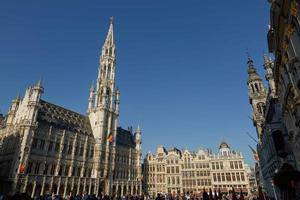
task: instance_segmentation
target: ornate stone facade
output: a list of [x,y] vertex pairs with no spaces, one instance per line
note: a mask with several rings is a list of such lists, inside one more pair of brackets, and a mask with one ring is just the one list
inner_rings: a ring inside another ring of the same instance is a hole
[[87,115],[83,115],[50,103],[42,99],[44,89],[41,81],[32,87],[28,87],[23,98],[17,97],[13,100],[8,113],[5,117],[0,116],[0,189],[4,192],[25,192],[32,196],[39,194],[44,194],[53,192],[64,196],[71,192],[75,194],[86,193],[98,195],[102,192],[108,194],[125,194],[129,193],[136,194],[141,193],[141,131],[139,126],[134,134],[131,127],[127,130],[117,127],[119,114],[119,102],[120,94],[119,90],[115,90],[115,71],[116,63],[115,46],[113,34],[113,23],[111,19],[108,33],[102,51],[99,63],[99,69],[96,87],[91,85]]
[[278,99],[275,93],[275,88],[273,72],[273,63],[270,57],[264,56],[264,67],[266,71],[266,78],[269,84],[269,88],[267,90],[264,86],[262,80],[257,72],[252,59],[248,57],[248,79],[247,83],[248,87],[249,100],[252,107],[252,116],[253,124],[256,128],[257,135],[258,137],[257,152],[259,156],[258,165],[262,179],[260,183],[269,196],[274,197],[274,188],[272,182],[272,178],[277,168],[278,170],[281,164],[281,159],[278,154],[275,148],[274,137],[282,132],[283,128],[283,124],[281,123],[280,106],[278,102]]
[[168,151],[161,145],[157,148],[156,156],[150,153],[148,153],[145,158],[143,167],[144,185],[145,192],[150,195],[154,195],[158,193],[183,193],[190,192],[199,193],[205,188],[210,188],[214,191],[220,188],[222,192],[226,193],[234,187],[238,191],[242,190],[247,193],[249,192],[249,167],[244,163],[244,159],[241,153],[230,150],[229,146],[223,141],[220,146],[218,154],[214,154],[207,150],[201,149],[197,152],[193,152],[186,150],[181,150],[174,148]]
[[291,149],[285,149],[288,151],[292,151],[299,171],[300,167],[300,67],[299,55],[300,53],[300,13],[299,8],[300,2],[296,0],[285,1],[281,0],[270,1],[270,24],[268,34],[267,33],[269,50],[274,56],[274,65],[273,69],[276,93],[279,102],[282,115],[282,122],[284,125],[284,133],[287,137],[287,146]]
[[[299,60],[300,48],[300,26],[299,19],[300,15],[299,8],[299,0],[293,0],[288,1],[278,0],[270,1],[270,22],[269,29],[267,34],[269,51],[274,54],[274,61],[267,56],[264,56],[264,62],[263,66],[266,72],[265,76],[268,83],[268,89],[252,90],[253,83],[253,78],[249,72],[251,65],[248,60],[248,72],[249,76],[248,83],[248,90],[253,112],[253,122],[257,129],[258,138],[257,151],[259,158],[258,168],[260,169],[260,177],[259,182],[264,188],[268,195],[274,198],[280,198],[280,191],[272,184],[274,175],[280,169],[285,162],[296,168],[300,169],[300,147],[299,143],[300,107],[300,72],[299,68],[300,64]],[[261,101],[263,105],[262,111],[257,109],[257,101]],[[258,82],[262,83],[261,77]]]

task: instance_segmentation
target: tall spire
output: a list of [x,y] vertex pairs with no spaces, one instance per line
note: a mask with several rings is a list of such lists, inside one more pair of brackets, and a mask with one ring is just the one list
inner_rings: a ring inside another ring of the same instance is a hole
[[106,39],[103,47],[110,47],[114,46],[114,42],[113,31],[113,17],[110,17],[110,21],[108,33],[106,37]]
[[113,32],[113,19],[111,16],[108,31],[105,41],[103,45],[101,55],[99,61],[99,68],[95,92],[95,107],[104,106],[112,109],[113,105],[115,85],[115,69],[116,65],[115,48]]

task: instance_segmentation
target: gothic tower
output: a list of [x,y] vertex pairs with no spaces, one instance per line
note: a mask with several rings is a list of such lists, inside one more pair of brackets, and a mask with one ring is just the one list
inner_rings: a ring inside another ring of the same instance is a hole
[[259,139],[262,132],[265,119],[264,115],[266,98],[266,92],[262,82],[262,80],[256,71],[256,69],[253,64],[253,60],[250,58],[248,58],[248,63],[247,61],[248,67],[248,79],[247,83],[248,87],[248,91],[250,103],[252,106],[253,116],[253,122],[256,127]]
[[110,21],[109,28],[101,53],[99,61],[98,78],[97,76],[96,87],[92,84],[90,90],[88,110],[88,115],[96,143],[95,150],[97,159],[99,160],[96,166],[98,172],[97,177],[109,180],[104,187],[107,193],[109,193],[110,184],[111,184],[114,167],[115,146],[116,144],[115,137],[116,139],[118,117],[119,113],[119,98],[120,94],[119,90],[115,91],[115,87],[116,51],[113,33],[113,20],[111,17]]
[[108,136],[108,132],[110,134],[111,128],[113,128],[114,122],[111,118],[115,118],[119,115],[116,111],[116,103],[115,82],[115,70],[116,66],[115,47],[114,39],[113,34],[113,21],[111,17],[108,33],[103,46],[100,57],[99,64],[98,75],[96,83],[96,88],[92,85],[90,91],[88,113],[89,117],[93,131],[94,137],[100,139],[104,140],[105,136]]

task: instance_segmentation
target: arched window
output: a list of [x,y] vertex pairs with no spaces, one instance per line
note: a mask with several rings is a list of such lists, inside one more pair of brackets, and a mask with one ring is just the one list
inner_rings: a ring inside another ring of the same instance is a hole
[[251,83],[252,92],[255,93],[255,90],[253,85]]
[[259,91],[259,89],[257,83],[255,83],[255,88],[258,93]]
[[262,114],[262,112],[260,104],[257,104],[257,109],[260,114]]
[[102,77],[105,78],[106,72],[106,65],[103,66]]
[[107,77],[105,78],[110,79],[111,69],[110,65],[109,67],[108,65],[107,72]]
[[260,114],[264,114],[264,111],[265,107],[264,103],[261,103],[257,104],[257,109]]

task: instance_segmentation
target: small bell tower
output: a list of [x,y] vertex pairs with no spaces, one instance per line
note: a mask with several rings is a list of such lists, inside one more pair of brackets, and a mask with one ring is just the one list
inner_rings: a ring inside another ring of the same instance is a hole
[[252,105],[253,117],[253,122],[257,129],[259,139],[262,132],[265,119],[265,110],[266,96],[266,92],[261,78],[256,71],[256,69],[253,64],[253,60],[249,57],[247,62],[248,66],[248,79],[247,83],[248,87],[248,91],[250,103]]

